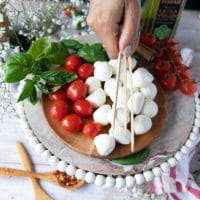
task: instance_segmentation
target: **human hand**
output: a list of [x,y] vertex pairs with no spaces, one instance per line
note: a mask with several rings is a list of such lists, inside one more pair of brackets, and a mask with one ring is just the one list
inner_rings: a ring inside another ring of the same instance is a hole
[[139,40],[138,29],[139,31],[139,26],[141,11],[140,0],[91,0],[90,3],[89,14],[88,12],[87,22],[91,29],[95,32],[102,42],[104,47],[106,50],[109,58],[117,58],[119,52],[129,55],[134,52],[137,46]]

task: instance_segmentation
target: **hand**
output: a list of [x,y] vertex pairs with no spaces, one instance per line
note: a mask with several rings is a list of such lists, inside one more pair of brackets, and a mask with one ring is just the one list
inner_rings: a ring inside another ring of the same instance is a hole
[[117,58],[119,51],[126,54],[131,55],[135,50],[137,46],[139,39],[138,31],[139,27],[140,17],[141,11],[140,0],[91,0],[90,3],[89,13],[87,18],[87,22],[91,29],[95,32],[102,42],[106,50],[109,57],[113,59],[113,58]]

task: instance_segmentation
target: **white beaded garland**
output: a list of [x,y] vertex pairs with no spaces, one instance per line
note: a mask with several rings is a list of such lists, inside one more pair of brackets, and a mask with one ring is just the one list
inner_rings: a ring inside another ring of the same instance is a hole
[[183,155],[184,154],[180,151],[178,151],[175,155],[175,157],[178,161],[182,159]]
[[192,149],[194,145],[194,142],[192,140],[188,139],[185,144],[188,148]]
[[62,172],[65,172],[67,168],[67,163],[64,161],[62,160],[58,162],[57,165],[58,170]]
[[128,188],[132,188],[135,184],[135,178],[132,176],[129,175],[125,177],[126,187]]
[[198,110],[196,113],[196,118],[200,119],[200,112]]
[[195,107],[197,111],[200,111],[200,105],[198,104],[197,103]]
[[177,163],[177,161],[175,157],[172,157],[168,159],[168,162],[171,167],[175,167]]
[[105,184],[105,177],[102,175],[97,175],[95,179],[95,182],[94,182],[97,186],[101,186]]
[[85,179],[86,173],[85,171],[81,169],[77,169],[76,173],[75,174],[76,178],[81,180]]
[[73,165],[71,164],[67,166],[66,173],[71,176],[75,175],[76,171],[76,167]]
[[194,124],[199,127],[200,127],[200,119],[195,118],[197,119],[194,120]]
[[35,152],[41,154],[44,150],[45,152],[45,150],[44,146],[40,143],[39,143],[37,144],[36,144],[34,148],[35,150]]
[[87,172],[85,177],[85,181],[88,183],[93,183],[95,179],[95,174],[91,172]]
[[143,174],[145,179],[147,182],[152,181],[154,176],[153,172],[149,170],[150,171],[145,171]]
[[135,177],[136,184],[139,185],[143,184],[145,180],[143,175],[138,173],[139,174],[135,174],[134,178]]
[[170,166],[169,163],[165,162],[160,165],[160,166],[163,171],[164,172],[168,172],[170,170]]
[[182,145],[181,152],[184,154],[188,154],[189,152],[189,148],[188,147],[184,145],[183,147]]
[[41,156],[44,161],[48,161],[49,157],[51,157],[52,156],[49,150],[45,150],[41,155]]
[[36,138],[38,137],[33,136],[35,137],[31,137],[28,139],[30,146],[32,146],[33,147],[39,143],[38,139]]
[[57,165],[59,161],[58,157],[54,155],[54,156],[49,157],[48,162],[51,166],[56,166]]
[[111,176],[107,176],[105,180],[105,186],[109,188],[114,186],[115,184],[115,179],[112,177]]
[[190,139],[194,141],[196,141],[197,137],[194,133],[191,133],[190,135]]
[[194,124],[192,131],[194,134],[198,134],[199,132],[199,127],[195,125]]
[[160,167],[154,167],[152,170],[152,171],[156,177],[158,177],[162,175],[162,171]]
[[116,187],[119,188],[123,188],[124,187],[126,183],[125,184],[125,179],[120,176],[119,175],[116,179]]

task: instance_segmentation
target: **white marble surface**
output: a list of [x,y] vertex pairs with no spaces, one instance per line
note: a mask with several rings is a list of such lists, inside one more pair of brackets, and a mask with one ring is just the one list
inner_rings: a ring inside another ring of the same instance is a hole
[[[23,169],[22,165],[20,163],[19,157],[16,150],[15,143],[17,140],[22,142],[25,146],[30,154],[32,160],[36,171],[47,171],[53,170],[47,163],[43,161],[41,157],[36,154],[27,142],[25,138],[21,127],[17,117],[13,110],[8,108],[7,112],[3,113],[3,117],[0,121],[0,167],[7,167]],[[53,199],[58,200],[67,200],[71,199],[76,200],[94,200],[110,200],[137,199],[133,198],[131,193],[126,191],[114,188],[110,189],[105,188],[100,186],[96,186],[91,184],[87,184],[79,190],[73,191],[69,191],[58,187],[46,182],[40,181],[41,185],[48,193]],[[180,42],[182,47],[189,47],[195,50],[192,73],[193,77],[200,78],[200,42],[199,38],[200,32],[200,19],[197,12],[188,12],[184,12],[176,37],[179,42]],[[11,177],[0,177],[0,199],[5,200],[30,200],[34,198],[32,187],[30,182],[27,178]],[[5,101],[1,97],[1,101]],[[195,170],[197,169],[195,166]],[[162,199],[161,197],[158,199]]]

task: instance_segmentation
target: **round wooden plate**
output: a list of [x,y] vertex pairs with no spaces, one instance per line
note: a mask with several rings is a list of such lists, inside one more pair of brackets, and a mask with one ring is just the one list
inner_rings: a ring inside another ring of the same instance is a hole
[[[52,131],[62,142],[75,151],[79,152],[80,153],[99,158],[111,159],[128,156],[129,155],[134,153],[132,151],[131,153],[131,145],[125,145],[117,144],[114,151],[109,155],[107,156],[101,156],[97,151],[94,142],[95,141],[91,138],[86,137],[82,132],[74,133],[68,132],[64,130],[61,126],[61,122],[60,121],[56,121],[51,119],[49,110],[51,102],[48,98],[47,95],[43,95],[42,100],[42,105],[45,118],[46,119],[49,126]],[[159,134],[164,126],[166,118],[166,99],[162,89],[159,84],[156,83],[158,91],[157,95],[155,99],[156,102],[158,106],[158,113],[152,120],[152,128],[146,133],[142,135],[136,136],[135,137],[135,145],[134,152],[135,153],[141,150],[149,145]],[[107,126],[102,129],[104,133],[108,132],[109,126]],[[90,120],[92,119],[87,119]]]

